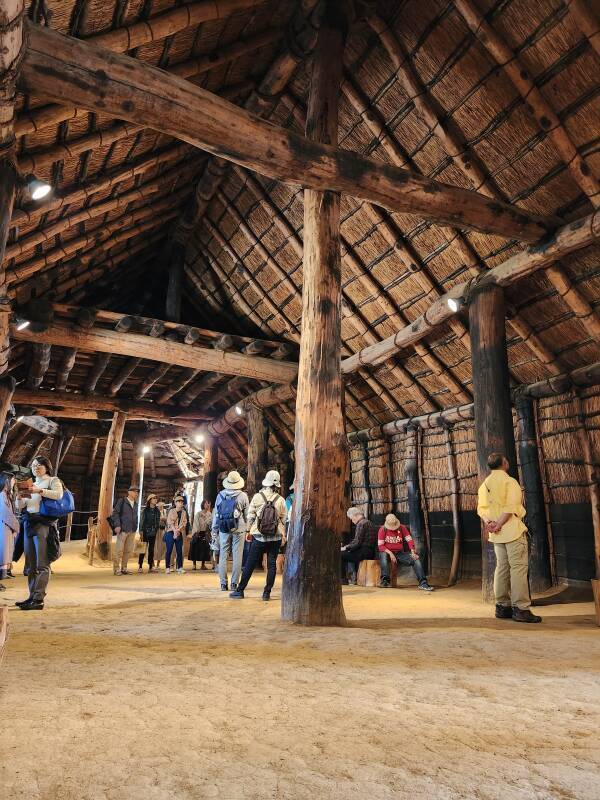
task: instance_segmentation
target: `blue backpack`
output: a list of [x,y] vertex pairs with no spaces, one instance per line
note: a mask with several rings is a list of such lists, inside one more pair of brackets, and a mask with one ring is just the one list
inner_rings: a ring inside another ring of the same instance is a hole
[[218,528],[220,532],[229,533],[237,532],[238,527],[238,518],[234,515],[237,508],[237,495],[220,495],[220,501],[217,505],[217,514]]

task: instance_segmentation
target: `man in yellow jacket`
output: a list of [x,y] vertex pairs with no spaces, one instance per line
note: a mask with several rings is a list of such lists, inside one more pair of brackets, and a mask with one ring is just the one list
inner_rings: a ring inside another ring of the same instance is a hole
[[541,618],[530,611],[531,602],[528,581],[528,545],[526,535],[527,529],[523,521],[526,512],[523,503],[522,491],[518,482],[508,474],[509,464],[505,456],[499,453],[492,453],[488,458],[489,475],[479,488],[477,512],[484,524],[490,540],[494,546],[496,558],[496,567],[494,577],[494,591],[496,603],[495,617],[503,619],[510,618],[518,622],[535,623],[541,622]]

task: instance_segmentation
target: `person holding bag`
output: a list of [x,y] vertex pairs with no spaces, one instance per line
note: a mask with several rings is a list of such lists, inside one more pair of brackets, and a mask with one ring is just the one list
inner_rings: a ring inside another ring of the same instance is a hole
[[210,532],[212,521],[212,514],[210,501],[204,499],[201,504],[201,510],[196,513],[194,517],[192,529],[192,535],[188,555],[188,559],[193,562],[193,569],[196,570],[196,563],[200,561],[202,570],[206,570],[205,562],[211,560]]
[[150,494],[147,499],[146,504],[142,512],[140,528],[143,542],[146,543],[147,551],[140,553],[138,561],[138,572],[142,573],[143,562],[146,554],[150,573],[156,571],[154,564],[154,556],[156,539],[160,526],[160,511],[157,505],[158,499],[156,494]]
[[188,523],[188,517],[184,507],[183,497],[178,496],[175,501],[175,506],[169,510],[164,538],[166,546],[166,567],[165,571],[167,574],[171,572],[170,565],[172,552],[174,546],[176,551],[176,555],[177,573],[182,574],[185,572],[183,568],[183,541]]
[[48,508],[43,507],[44,501],[62,501],[64,493],[64,486],[57,476],[52,476],[52,465],[49,459],[44,457],[36,457],[32,463],[31,470],[34,477],[33,483],[21,491],[19,505],[23,509],[22,522],[24,529],[24,542],[26,566],[29,588],[29,598],[15,604],[23,610],[42,610],[50,576],[50,564],[52,560],[52,553],[48,551],[51,540],[55,543],[58,535],[57,520],[60,515],[57,511],[51,512],[57,514],[56,518],[46,515],[53,507],[51,502]]

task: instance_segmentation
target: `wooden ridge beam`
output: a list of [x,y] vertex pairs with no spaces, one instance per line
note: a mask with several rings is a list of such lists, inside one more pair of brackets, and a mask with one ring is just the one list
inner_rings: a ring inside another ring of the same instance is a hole
[[524,211],[470,191],[437,182],[330,145],[310,141],[305,137],[267,122],[182,79],[129,58],[28,23],[29,45],[24,58],[20,86],[24,91],[42,94],[59,102],[73,102],[92,111],[111,114],[139,125],[147,125],[222,157],[282,181],[315,189],[346,192],[396,211],[417,214],[430,220],[535,242],[553,225]]
[[232,375],[241,375],[269,382],[285,383],[294,379],[297,373],[297,364],[256,356],[249,356],[241,353],[217,351],[212,348],[167,341],[136,333],[127,333],[97,328],[86,331],[76,331],[64,325],[52,324],[42,333],[33,332],[28,328],[21,330],[13,329],[13,337],[17,340],[51,344],[66,347],[77,345],[78,349],[109,354],[116,354],[176,365],[195,370],[215,372]]

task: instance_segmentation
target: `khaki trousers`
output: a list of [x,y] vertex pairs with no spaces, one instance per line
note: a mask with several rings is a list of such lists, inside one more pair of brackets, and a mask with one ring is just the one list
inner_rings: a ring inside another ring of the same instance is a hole
[[496,567],[494,577],[494,590],[496,603],[507,607],[511,606],[523,610],[530,608],[531,604],[528,581],[528,546],[525,533],[517,539],[504,544],[495,542],[494,547],[496,558]]
[[126,533],[121,531],[116,537],[113,554],[113,568],[115,572],[119,570],[126,570],[129,558],[131,558],[134,548],[135,532]]

